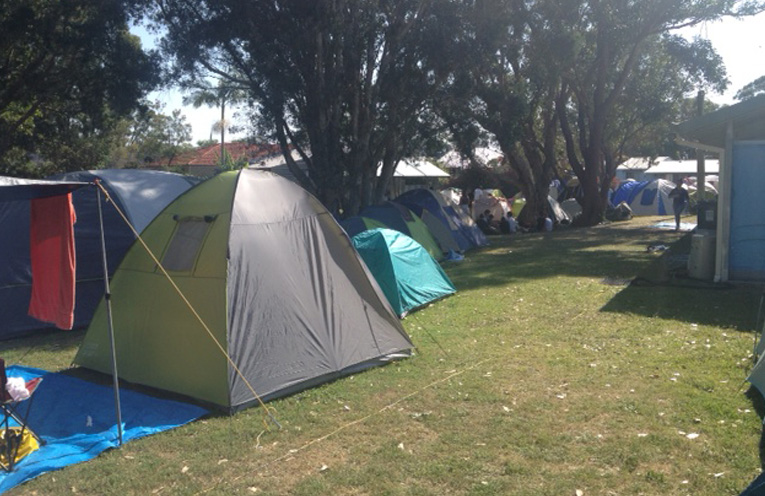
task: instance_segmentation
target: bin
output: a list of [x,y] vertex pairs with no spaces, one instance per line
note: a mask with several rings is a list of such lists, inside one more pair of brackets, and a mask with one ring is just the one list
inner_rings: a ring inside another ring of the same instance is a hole
[[704,230],[716,231],[717,223],[717,200],[706,200],[698,203],[697,206],[697,229]]

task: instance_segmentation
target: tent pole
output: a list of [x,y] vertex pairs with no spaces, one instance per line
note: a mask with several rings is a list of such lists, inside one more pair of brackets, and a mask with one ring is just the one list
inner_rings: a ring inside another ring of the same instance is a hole
[[105,291],[104,295],[106,306],[108,330],[109,335],[112,364],[113,385],[115,400],[115,406],[117,421],[119,446],[123,445],[123,433],[119,387],[119,382],[117,368],[116,350],[113,326],[110,289],[108,273],[108,266],[106,253],[104,229],[103,218],[101,203],[100,187],[98,184],[96,188],[100,228],[101,245]]

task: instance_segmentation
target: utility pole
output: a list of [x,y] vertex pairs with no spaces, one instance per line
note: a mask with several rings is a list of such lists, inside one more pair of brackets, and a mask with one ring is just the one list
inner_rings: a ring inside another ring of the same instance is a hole
[[[705,191],[705,158],[704,151],[700,149],[696,149],[697,169],[697,199],[699,203],[704,200],[706,196]],[[697,115],[699,116],[703,115],[704,111],[705,92],[703,90],[699,90],[697,96],[696,102],[697,106]]]

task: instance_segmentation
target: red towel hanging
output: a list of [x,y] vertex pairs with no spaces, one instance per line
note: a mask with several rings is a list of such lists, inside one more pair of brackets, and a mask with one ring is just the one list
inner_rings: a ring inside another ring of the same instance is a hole
[[54,324],[61,329],[71,329],[73,325],[75,296],[75,276],[76,264],[74,238],[74,225],[76,217],[70,194],[31,200],[30,215],[30,249],[32,276],[32,294],[28,314],[37,319]]

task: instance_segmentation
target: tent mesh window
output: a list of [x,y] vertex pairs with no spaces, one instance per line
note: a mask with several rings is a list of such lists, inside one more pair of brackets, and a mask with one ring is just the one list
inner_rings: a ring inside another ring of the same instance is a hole
[[192,271],[197,258],[212,221],[210,218],[182,218],[177,220],[177,226],[169,245],[163,256],[162,263],[166,270],[171,271],[179,271],[188,272]]

